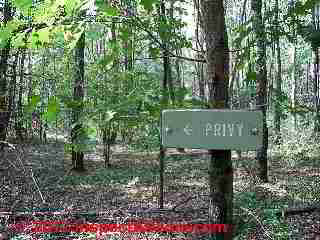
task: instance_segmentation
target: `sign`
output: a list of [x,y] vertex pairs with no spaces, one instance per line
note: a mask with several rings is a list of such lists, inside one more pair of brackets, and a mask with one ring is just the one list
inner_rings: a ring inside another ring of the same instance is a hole
[[161,126],[162,144],[164,147],[187,148],[210,149],[219,149],[254,150],[262,146],[262,111],[256,111],[232,110],[225,109],[215,110],[207,110],[200,109],[196,110],[166,110],[162,111],[161,118],[162,128]]

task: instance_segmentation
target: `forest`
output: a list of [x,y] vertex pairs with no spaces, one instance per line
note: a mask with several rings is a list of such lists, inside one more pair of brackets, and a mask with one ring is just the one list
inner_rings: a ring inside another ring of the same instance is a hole
[[[320,0],[35,0],[0,0],[0,240],[19,239],[232,239],[242,240],[274,239],[278,240],[293,239],[320,240],[320,80],[319,76],[320,16]],[[92,231],[34,231],[35,221],[61,221],[74,226],[141,223],[162,224],[184,224],[188,226],[204,226],[208,224],[224,224],[228,229],[224,232],[170,231],[102,231],[99,227]],[[194,126],[185,124],[189,116],[193,124],[204,126],[204,135],[213,140],[196,139]],[[252,130],[250,141],[244,136],[247,130],[238,119],[251,123],[256,121],[259,127]],[[179,129],[183,135],[173,144],[168,144],[166,137]],[[217,124],[206,122],[209,114],[211,119],[223,119]],[[171,115],[174,129],[164,126]]]

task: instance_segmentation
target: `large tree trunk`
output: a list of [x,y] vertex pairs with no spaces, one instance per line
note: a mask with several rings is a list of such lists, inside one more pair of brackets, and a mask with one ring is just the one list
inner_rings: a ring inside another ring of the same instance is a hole
[[[85,33],[83,32],[80,37],[77,43],[75,50],[75,57],[76,67],[75,76],[74,95],[74,99],[79,105],[73,109],[73,124],[75,124],[71,132],[72,142],[73,144],[78,143],[81,137],[82,133],[82,125],[79,121],[80,116],[83,110],[83,106],[84,90],[84,59],[85,37]],[[84,154],[81,150],[72,148],[72,157],[73,169],[77,171],[85,171],[84,164]]]
[[268,175],[267,168],[268,170],[267,159],[268,137],[268,132],[266,118],[266,107],[267,85],[266,55],[265,36],[264,25],[262,19],[261,8],[262,10],[262,0],[252,0],[251,5],[253,13],[253,26],[255,33],[257,41],[257,59],[256,64],[257,82],[257,86],[256,107],[262,111],[263,115],[263,139],[262,148],[257,151],[257,159],[259,163],[259,175],[260,179],[264,182],[268,182]]
[[[208,74],[209,98],[209,105],[213,108],[229,108],[228,99],[229,57],[228,41],[225,23],[224,13],[223,0],[201,0],[201,11],[203,19],[203,27],[205,35],[207,68]],[[211,155],[209,171],[209,179],[211,199],[214,208],[218,210],[217,218],[213,219],[214,223],[232,224],[233,220],[233,171],[230,150],[209,150]],[[232,239],[232,232],[230,231],[224,234],[219,234],[219,238],[224,239]]]
[[[9,121],[10,114],[8,111],[8,86],[7,88],[8,83],[6,74],[8,66],[8,62],[10,50],[10,39],[9,39],[4,47],[5,48],[0,49],[0,104],[0,141],[4,141],[6,138],[6,132]],[[9,0],[5,0],[3,6],[3,25],[5,26],[12,18],[12,12],[11,1]]]

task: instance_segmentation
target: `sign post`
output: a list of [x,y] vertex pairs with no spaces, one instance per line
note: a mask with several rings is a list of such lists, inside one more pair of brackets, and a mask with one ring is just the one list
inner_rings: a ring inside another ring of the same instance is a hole
[[164,166],[165,148],[189,148],[193,149],[240,150],[255,150],[262,147],[262,112],[257,110],[253,111],[245,110],[231,110],[227,109],[211,110],[198,109],[196,110],[163,110],[161,116],[161,135],[160,160],[160,186],[159,207],[163,209],[164,193],[163,189],[164,181]]

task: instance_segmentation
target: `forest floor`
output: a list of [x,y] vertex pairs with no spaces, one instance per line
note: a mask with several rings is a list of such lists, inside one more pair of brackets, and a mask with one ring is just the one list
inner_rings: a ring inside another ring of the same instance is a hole
[[[47,144],[14,144],[15,150],[6,150],[0,153],[0,232],[15,221],[24,221],[50,219],[70,220],[79,223],[125,223],[138,220],[165,223],[208,223],[209,206],[207,173],[209,156],[204,151],[188,150],[184,153],[179,153],[174,150],[169,151],[165,160],[165,210],[158,210],[159,182],[158,152],[140,153],[128,152],[126,148],[114,145],[110,168],[105,168],[101,146],[85,156],[85,166],[88,171],[81,173],[71,171],[70,155],[64,152],[64,144],[60,142],[51,142]],[[263,184],[259,182],[257,176],[257,164],[254,158],[254,152],[244,153],[240,161],[233,153],[234,173],[234,204],[235,230],[238,235],[236,239],[313,239],[316,231],[320,234],[320,162],[318,158],[310,159],[300,159],[289,167],[288,162],[271,152],[269,156],[269,183]],[[208,235],[187,234],[127,233],[112,233],[112,239],[207,239]],[[31,233],[24,227],[24,232],[17,235],[14,239],[47,239],[97,239],[97,234],[77,234],[65,236],[49,234]],[[110,239],[111,233],[99,234],[100,239]],[[49,213],[39,214],[42,210],[49,211],[55,208],[56,216]],[[39,213],[31,215],[31,211]],[[293,211],[285,212],[286,208]],[[300,210],[294,212],[292,208]]]

